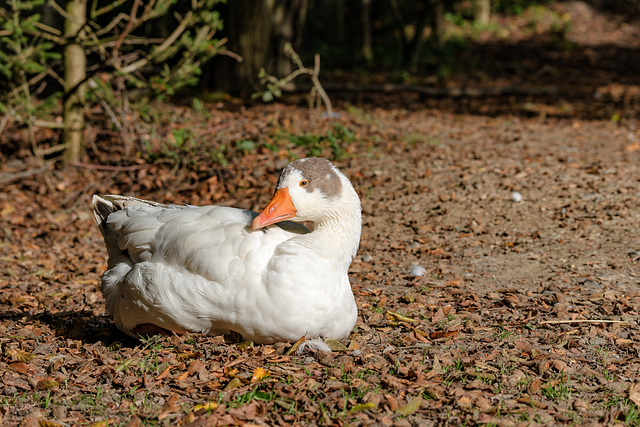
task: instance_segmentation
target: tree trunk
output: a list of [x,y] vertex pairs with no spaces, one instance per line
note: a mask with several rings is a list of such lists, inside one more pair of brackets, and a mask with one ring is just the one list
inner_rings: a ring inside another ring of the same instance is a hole
[[444,30],[444,5],[443,0],[431,0],[430,4],[431,8],[431,24],[432,36],[434,43],[438,46],[442,46],[443,42]]
[[[418,13],[415,28],[415,33],[412,39],[407,45],[405,49],[406,53],[404,58],[405,64],[413,68],[417,66],[419,61],[421,48],[424,43],[424,31],[428,24],[431,12],[429,8],[424,8],[422,13]],[[436,10],[435,13],[440,13],[442,16],[442,10]]]
[[66,165],[71,161],[79,161],[83,150],[84,110],[85,94],[84,85],[77,87],[79,83],[86,78],[86,57],[83,47],[78,42],[81,37],[86,20],[86,10],[87,0],[70,0],[66,10],[69,15],[65,22],[65,36],[68,41],[64,54],[65,71],[64,75],[65,85],[65,94],[63,128],[63,142],[65,146],[64,160]]
[[265,68],[268,73],[277,77],[284,77],[293,70],[293,66],[284,51],[284,46],[288,41],[295,49],[299,46],[308,0],[288,0],[284,1],[266,0],[234,0],[227,2],[224,20],[224,28],[229,50],[238,54],[244,59],[239,63],[229,58],[220,58],[212,64],[215,79],[214,86],[218,89],[243,96],[249,95],[262,89],[258,75],[261,68]]
[[362,55],[366,62],[367,66],[372,66],[373,64],[372,36],[372,29],[371,4],[371,0],[362,0]]
[[485,26],[489,24],[490,18],[490,12],[491,4],[490,0],[474,0],[474,19],[476,23],[480,24]]

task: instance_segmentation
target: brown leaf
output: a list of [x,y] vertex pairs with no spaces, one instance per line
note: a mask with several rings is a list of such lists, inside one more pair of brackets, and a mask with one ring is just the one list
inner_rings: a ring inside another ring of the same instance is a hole
[[431,321],[432,323],[436,323],[441,321],[445,319],[445,315],[444,311],[440,308],[439,307],[435,314],[432,317]]
[[552,367],[553,363],[553,361],[549,359],[543,359],[545,360],[541,360],[538,364],[538,371],[539,375],[541,375]]
[[[586,413],[589,409],[589,405],[582,399],[578,398],[576,398],[573,403],[573,409],[577,411],[582,413]],[[638,404],[637,401],[636,404]]]
[[159,380],[160,380],[164,378],[170,374],[171,369],[173,369],[173,366],[168,366],[154,379]]
[[450,338],[456,337],[459,333],[459,331],[455,330],[453,331],[436,331],[429,333],[429,338],[433,340],[437,339]]
[[17,348],[6,348],[5,351],[5,356],[9,358],[10,360],[20,362],[28,362],[32,360],[35,356],[35,355]]
[[13,362],[8,365],[8,368],[13,371],[18,373],[25,374],[29,372],[29,368],[27,364],[24,362]]
[[461,408],[465,410],[467,410],[471,409],[472,403],[471,398],[470,396],[465,394],[461,396],[457,399],[456,404]]
[[636,384],[630,386],[629,391],[629,399],[635,403],[639,408],[640,406],[640,383],[636,383]]
[[179,397],[176,393],[172,393],[168,399],[166,404],[161,412],[157,417],[160,421],[167,417],[172,413],[179,411],[181,409],[179,403]]
[[440,375],[444,373],[444,369],[442,368],[441,364],[437,355],[435,355],[433,359],[432,369],[431,372],[433,376],[438,375]]
[[394,412],[398,409],[398,405],[396,400],[393,396],[389,394],[385,394],[385,399],[386,399],[390,409]]
[[529,382],[527,386],[527,390],[529,394],[534,395],[539,394],[542,386],[542,381],[540,378],[536,378]]
[[428,334],[427,333],[417,329],[414,329],[412,332],[412,336],[418,341],[425,343],[426,343],[430,342],[424,337]]
[[307,337],[303,336],[297,340],[293,345],[285,354],[285,356],[290,356],[294,354],[302,343],[307,339],[305,338]]
[[175,380],[178,381],[185,381],[188,377],[190,372],[186,371],[176,377]]
[[189,376],[190,376],[199,371],[205,366],[203,362],[198,359],[194,359],[190,364],[187,371],[188,375]]
[[38,420],[38,424],[37,422],[38,427],[62,427],[65,425],[54,421],[44,420]]
[[521,397],[517,399],[518,402],[533,406],[534,407],[541,409],[546,409],[547,405],[528,396],[524,397]]
[[485,413],[489,413],[494,411],[494,406],[492,405],[490,400],[482,396],[477,399],[476,404],[476,405],[480,411]]
[[135,416],[126,424],[126,426],[124,427],[138,427],[142,426],[142,421],[139,417]]

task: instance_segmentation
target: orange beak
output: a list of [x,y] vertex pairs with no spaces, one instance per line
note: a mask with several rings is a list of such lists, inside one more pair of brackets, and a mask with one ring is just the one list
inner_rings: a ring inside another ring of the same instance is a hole
[[251,229],[256,230],[294,217],[297,211],[293,204],[287,188],[282,188],[277,190],[271,200],[265,208],[251,223]]

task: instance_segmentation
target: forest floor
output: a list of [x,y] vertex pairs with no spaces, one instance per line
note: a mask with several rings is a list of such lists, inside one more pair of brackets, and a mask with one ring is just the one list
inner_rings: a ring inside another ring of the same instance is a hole
[[[573,46],[550,47],[545,31],[500,48],[489,37],[474,52],[502,52],[502,72],[488,80],[457,74],[448,81],[449,87],[555,87],[555,93],[431,98],[410,93],[392,94],[332,93],[340,117],[329,120],[304,107],[281,104],[240,107],[231,103],[205,103],[205,109],[155,104],[153,121],[137,115],[135,132],[143,143],[126,153],[119,133],[109,129],[101,115],[92,116],[86,160],[67,171],[36,164],[24,129],[12,127],[5,131],[0,169],[0,424],[9,426],[110,425],[401,425],[640,425],[640,177],[640,130],[637,123],[640,100],[640,24],[572,2],[557,5],[573,22],[565,40]],[[291,342],[272,345],[226,344],[219,338],[194,334],[133,340],[118,331],[106,314],[98,279],[106,268],[106,251],[90,210],[91,194],[128,194],[163,202],[224,205],[260,210],[272,196],[279,170],[293,158],[312,154],[333,158],[361,195],[364,221],[360,249],[349,273],[360,314],[355,329],[343,347],[327,353],[290,354]],[[41,129],[38,141],[55,144],[56,133]]]

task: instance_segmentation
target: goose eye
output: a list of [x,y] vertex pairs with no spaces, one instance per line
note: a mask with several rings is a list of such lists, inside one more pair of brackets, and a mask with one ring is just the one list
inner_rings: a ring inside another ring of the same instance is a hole
[[309,183],[309,181],[305,179],[304,179],[300,181],[299,186],[302,187],[306,187]]

